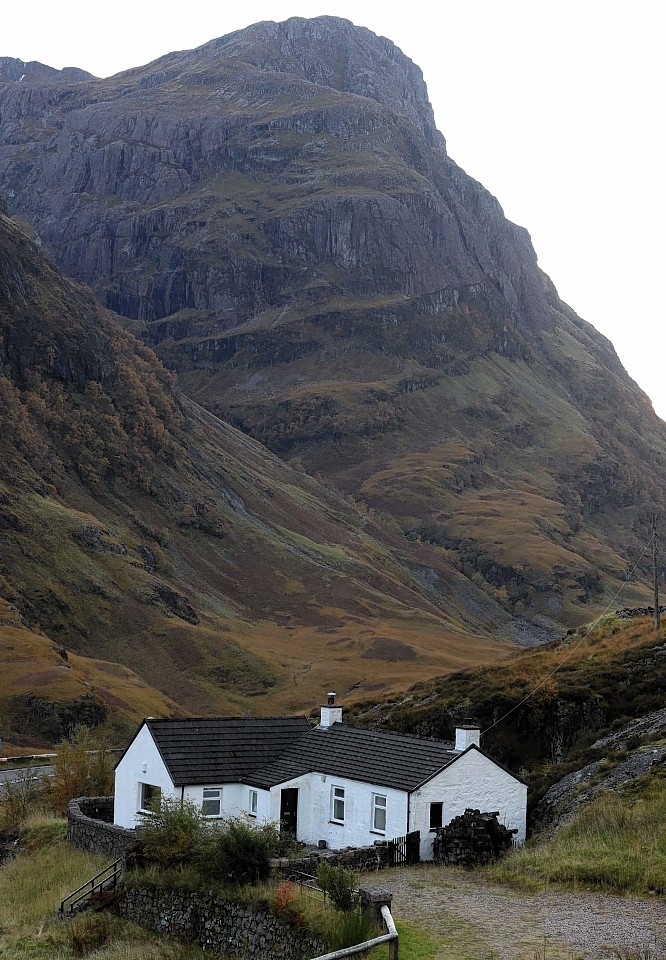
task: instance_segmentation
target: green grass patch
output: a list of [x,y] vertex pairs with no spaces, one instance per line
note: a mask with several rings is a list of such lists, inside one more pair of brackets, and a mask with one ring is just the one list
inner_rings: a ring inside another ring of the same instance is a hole
[[621,792],[600,794],[549,841],[526,845],[486,871],[492,878],[518,886],[545,886],[553,884],[571,888],[593,888],[620,893],[666,893],[666,776],[646,776],[642,795],[637,795],[635,787],[628,796]]
[[[401,960],[435,960],[439,957],[440,944],[424,932],[415,922],[404,921],[395,921],[399,936],[399,951]],[[387,951],[385,946],[375,951],[379,960],[379,950]]]

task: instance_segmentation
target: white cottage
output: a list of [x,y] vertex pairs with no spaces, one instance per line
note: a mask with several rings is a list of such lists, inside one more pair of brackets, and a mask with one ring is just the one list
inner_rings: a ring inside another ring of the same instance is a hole
[[305,843],[326,845],[334,849],[372,844],[376,840],[394,838],[419,829],[421,836],[421,858],[430,859],[435,830],[470,808],[499,812],[499,821],[515,832],[518,843],[525,839],[527,786],[481,750],[479,728],[469,723],[456,730],[456,744],[342,724],[342,711],[331,696],[321,711],[320,724],[312,729],[305,718],[268,718],[145,720],[116,767],[115,823],[131,828],[159,794],[194,801],[210,819],[244,814],[259,821],[281,823]]

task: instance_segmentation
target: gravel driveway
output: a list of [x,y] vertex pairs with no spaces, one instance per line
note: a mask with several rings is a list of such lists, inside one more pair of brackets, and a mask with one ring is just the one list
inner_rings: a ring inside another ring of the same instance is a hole
[[565,893],[548,890],[537,894],[518,892],[482,881],[463,871],[431,865],[391,870],[377,876],[376,884],[393,892],[393,916],[418,923],[442,948],[437,954],[438,960],[565,960],[612,958],[616,960],[666,960],[666,901],[662,898],[640,899],[585,892]]

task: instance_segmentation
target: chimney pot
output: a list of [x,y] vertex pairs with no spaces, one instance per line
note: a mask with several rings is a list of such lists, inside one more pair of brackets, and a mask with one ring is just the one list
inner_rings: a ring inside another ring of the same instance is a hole
[[335,705],[335,700],[336,694],[330,691],[327,696],[327,703],[321,707],[320,715],[320,722],[319,727],[325,729],[331,726],[335,723],[342,721],[342,708]]

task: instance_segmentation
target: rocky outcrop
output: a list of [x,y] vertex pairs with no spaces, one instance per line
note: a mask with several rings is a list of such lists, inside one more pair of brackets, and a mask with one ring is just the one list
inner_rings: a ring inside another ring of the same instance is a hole
[[92,74],[78,68],[70,67],[58,70],[36,61],[26,62],[18,59],[6,57],[0,57],[0,81],[15,83],[41,81],[49,83],[61,81],[72,82],[70,81],[94,79]]
[[589,749],[590,753],[601,757],[568,774],[551,786],[532,813],[535,832],[551,834],[574,817],[581,807],[589,803],[600,791],[613,790],[647,774],[666,763],[666,748],[660,741],[666,726],[666,708],[638,718],[594,742]]

